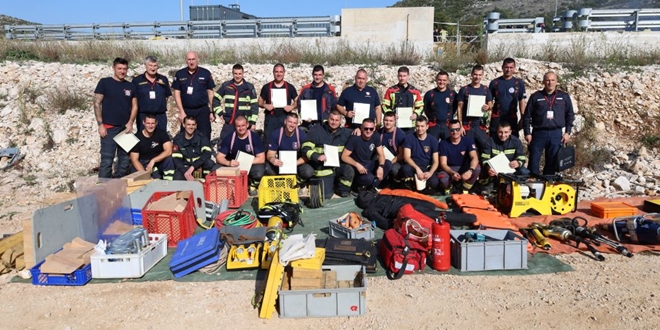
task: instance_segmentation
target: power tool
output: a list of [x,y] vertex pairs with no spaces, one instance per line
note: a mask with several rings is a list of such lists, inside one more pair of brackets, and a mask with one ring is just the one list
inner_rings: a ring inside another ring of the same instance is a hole
[[591,253],[600,261],[604,261],[605,257],[583,238],[575,235],[571,233],[568,229],[560,227],[548,227],[543,229],[543,236],[551,237],[564,242],[568,242],[572,241],[576,243],[576,249],[580,243],[584,244]]
[[502,213],[506,214],[513,218],[521,216],[524,212],[533,211],[541,215],[566,214],[570,212],[574,212],[577,206],[579,186],[582,181],[565,180],[559,175],[554,175],[542,176],[538,175],[526,176],[518,176],[500,173],[498,177],[497,198],[498,207]]
[[597,232],[595,227],[588,227],[588,222],[586,218],[580,217],[575,217],[573,218],[562,218],[551,221],[550,226],[565,228],[573,234],[588,240],[589,243],[599,246],[601,243],[607,245],[616,250],[623,255],[627,257],[632,257],[633,255],[627,248],[615,241],[608,238]]
[[651,213],[640,216],[632,216],[618,217],[613,219],[612,224],[602,225],[606,229],[613,232],[617,240],[622,241],[626,236],[633,244],[656,245],[660,244],[660,213]]

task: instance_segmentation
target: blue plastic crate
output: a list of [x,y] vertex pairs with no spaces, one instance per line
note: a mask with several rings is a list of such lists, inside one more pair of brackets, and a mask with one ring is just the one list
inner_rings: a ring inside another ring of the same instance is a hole
[[39,263],[32,268],[30,270],[32,277],[32,285],[59,286],[82,286],[89,282],[92,278],[92,274],[91,263],[75,271],[71,274],[53,274],[41,273],[40,268],[45,261],[45,260]]
[[138,208],[132,208],[131,211],[132,220],[132,224],[137,226],[141,226],[143,225],[142,214],[142,209]]

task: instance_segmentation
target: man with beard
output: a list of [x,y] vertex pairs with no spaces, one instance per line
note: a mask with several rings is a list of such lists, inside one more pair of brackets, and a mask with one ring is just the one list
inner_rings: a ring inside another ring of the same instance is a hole
[[421,181],[426,181],[427,191],[434,191],[438,185],[438,179],[435,173],[438,168],[438,142],[436,138],[427,134],[428,126],[428,119],[424,116],[419,116],[416,120],[415,133],[407,136],[403,144],[403,158],[404,162],[399,173],[399,177],[411,187],[415,187],[415,177]]
[[[267,144],[272,132],[283,126],[286,114],[296,110],[296,100],[298,96],[296,89],[293,85],[284,80],[285,72],[284,64],[278,63],[273,68],[274,80],[264,85],[261,90],[258,100],[259,106],[265,109],[264,136]],[[275,104],[272,102],[281,98],[273,97],[275,93],[279,94],[284,93],[284,99],[282,104]]]
[[479,161],[475,145],[471,138],[467,136],[461,136],[461,125],[459,121],[455,120],[450,122],[450,138],[440,142],[439,147],[440,158],[439,156],[440,170],[438,177],[445,194],[449,194],[452,186],[454,182],[462,183],[462,187],[463,193],[467,193],[472,187],[479,177],[480,173]]
[[224,123],[220,135],[220,142],[228,135],[234,132],[234,121],[239,116],[243,116],[248,119],[249,125],[249,129],[253,131],[256,129],[256,125],[258,118],[258,99],[253,85],[244,80],[244,67],[240,64],[235,64],[232,68],[232,79],[223,83],[214,94],[213,103],[213,110],[216,115],[222,117]]
[[265,151],[263,143],[258,134],[248,129],[248,122],[245,117],[239,116],[234,120],[235,130],[232,134],[226,136],[221,143],[216,158],[216,163],[225,167],[236,167],[240,165],[237,159],[238,151],[245,152],[254,156],[253,162],[249,173],[248,174],[250,187],[249,192],[249,196],[257,196],[257,188],[265,172]]
[[304,100],[316,100],[317,120],[310,120],[310,118],[301,118],[303,122],[302,126],[307,128],[318,125],[326,121],[331,111],[336,109],[337,99],[336,92],[333,86],[324,81],[324,68],[320,65],[313,66],[312,78],[313,76],[313,82],[304,86],[303,87],[300,92],[298,102],[298,109],[302,112],[301,101]]
[[449,139],[449,122],[454,118],[454,107],[456,99],[456,92],[448,88],[449,78],[449,74],[444,71],[440,71],[436,76],[436,88],[426,92],[424,96],[424,113],[429,120],[429,125],[428,134],[433,136],[440,140]]

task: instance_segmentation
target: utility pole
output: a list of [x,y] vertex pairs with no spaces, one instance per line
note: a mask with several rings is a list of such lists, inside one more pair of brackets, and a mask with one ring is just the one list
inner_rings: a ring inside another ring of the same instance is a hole
[[180,0],[180,21],[184,21],[184,13],[183,0]]

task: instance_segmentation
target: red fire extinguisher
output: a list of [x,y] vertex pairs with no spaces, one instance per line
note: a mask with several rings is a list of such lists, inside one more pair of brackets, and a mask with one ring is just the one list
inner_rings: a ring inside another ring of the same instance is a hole
[[440,217],[436,218],[436,222],[432,226],[432,268],[438,271],[449,271],[451,266],[450,253],[450,226],[444,219],[444,212]]

